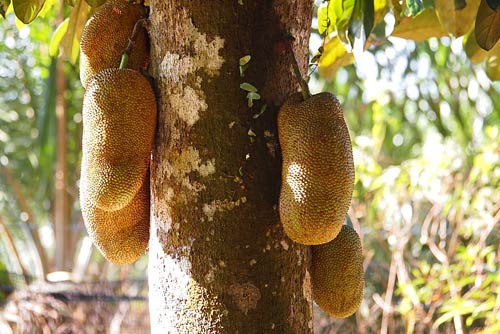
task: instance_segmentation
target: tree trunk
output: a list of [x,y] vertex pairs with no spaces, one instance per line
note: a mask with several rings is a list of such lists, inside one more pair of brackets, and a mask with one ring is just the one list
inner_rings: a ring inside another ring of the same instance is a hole
[[[272,1],[230,0],[195,1],[181,0],[166,1],[152,0],[151,5],[151,21],[152,67],[158,90],[159,104],[159,120],[152,166],[152,221],[149,258],[150,306],[152,333],[260,333],[312,333],[312,311],[307,248],[292,242],[284,235],[277,212],[281,162],[276,133],[276,115],[280,104],[299,87],[290,70],[291,57],[283,51],[284,34],[289,32],[295,39],[293,46],[303,73],[307,70],[308,45],[313,0],[276,0]],[[251,108],[247,105],[246,92],[239,87],[244,82],[254,85],[261,96]],[[240,75],[239,58],[251,55],[244,77]],[[265,104],[266,110],[256,118]]]
[[69,212],[68,208],[67,177],[67,170],[66,166],[67,162],[66,146],[67,142],[67,131],[66,127],[67,121],[67,108],[64,94],[66,90],[66,75],[64,71],[64,63],[62,58],[58,58],[56,66],[56,104],[55,108],[56,120],[56,131],[57,135],[56,142],[56,162],[54,198],[54,223],[55,245],[55,253],[54,260],[55,270],[64,270],[69,271],[72,267],[72,255]]

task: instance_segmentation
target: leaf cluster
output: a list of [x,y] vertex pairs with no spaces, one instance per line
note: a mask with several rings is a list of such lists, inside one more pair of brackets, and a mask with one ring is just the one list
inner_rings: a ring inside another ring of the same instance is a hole
[[426,1],[416,0],[407,0],[402,2],[393,0],[325,0],[317,10],[317,31],[323,38],[323,45],[312,60],[319,62],[319,69],[321,74],[327,77],[332,78],[338,68],[350,64],[365,50],[372,46],[380,45],[390,36],[412,40],[417,42],[424,41],[432,37],[440,37],[449,36],[455,38],[463,36],[467,54],[473,63],[485,62],[487,74],[493,80],[500,80],[500,47],[498,41],[500,37],[500,8],[495,1],[479,0],[430,0]]

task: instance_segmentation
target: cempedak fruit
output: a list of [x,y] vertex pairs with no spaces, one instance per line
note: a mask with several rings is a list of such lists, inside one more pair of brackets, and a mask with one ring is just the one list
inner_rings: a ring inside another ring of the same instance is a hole
[[154,93],[150,84],[139,72],[128,69],[107,69],[96,74],[90,82],[84,97],[83,110],[82,165],[80,187],[86,194],[85,199],[93,206],[108,211],[118,210],[128,205],[141,186],[148,170],[154,135],[156,120],[156,102]]
[[335,239],[328,243],[320,245],[311,246],[312,255],[310,272],[313,298],[317,305],[334,317],[340,318],[344,318],[351,315],[358,309],[363,297],[364,285],[363,259],[361,242],[355,230],[351,226],[344,225]]
[[354,166],[350,138],[341,107],[335,96],[329,93],[321,93],[311,97],[304,101],[299,94],[291,96],[280,109],[278,116],[278,134],[283,157],[282,176],[279,204],[280,217],[286,233],[293,241],[308,245],[323,244],[335,238],[343,225],[351,200],[354,182]]
[[128,205],[119,210],[111,212],[99,209],[88,201],[88,195],[86,187],[80,193],[81,211],[87,231],[97,248],[99,249],[106,259],[115,264],[130,264],[137,260],[145,251],[148,245],[149,236],[150,214],[150,200],[149,175],[147,175],[140,189]]
[[[97,11],[89,20],[83,30],[80,46],[81,50],[80,57],[80,77],[83,87],[86,88],[92,76],[104,69],[119,67],[122,54],[127,45],[135,24],[138,20],[145,17],[144,9],[139,5],[135,4],[130,4],[125,0],[109,0],[101,7]],[[135,42],[127,63],[127,68],[139,70],[147,64],[149,56],[149,48],[146,30],[142,28]]]

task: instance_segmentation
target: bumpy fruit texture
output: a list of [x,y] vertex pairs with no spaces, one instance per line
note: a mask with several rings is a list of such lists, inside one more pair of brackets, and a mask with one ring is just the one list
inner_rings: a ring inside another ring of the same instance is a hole
[[354,182],[354,166],[350,138],[341,107],[335,96],[329,93],[320,93],[304,101],[300,94],[291,96],[282,106],[278,115],[278,134],[283,157],[282,176],[279,204],[280,218],[286,233],[293,241],[303,244],[312,245],[327,243],[335,238],[343,225],[351,200]]
[[[80,45],[81,49],[80,58],[80,77],[83,87],[86,88],[92,76],[104,69],[119,67],[123,50],[126,48],[136,22],[145,16],[144,10],[140,5],[134,4],[130,4],[125,0],[108,0],[104,5],[100,7],[87,23],[83,31]],[[147,64],[149,56],[149,47],[146,30],[143,27],[136,40],[127,64],[127,68],[136,69],[142,68]]]
[[108,261],[117,264],[130,264],[137,260],[145,251],[148,245],[149,235],[150,208],[149,175],[144,179],[144,183],[129,204],[123,208],[119,210],[111,212],[100,209],[90,203],[86,190],[80,191],[81,210],[88,233],[96,246]]
[[90,82],[84,97],[83,108],[82,167],[80,185],[81,191],[86,193],[86,200],[91,205],[107,211],[113,211],[118,210],[128,205],[141,186],[148,170],[154,135],[156,120],[156,105],[155,96],[150,84],[139,72],[128,69],[107,69],[96,74]]
[[313,296],[314,301],[324,310],[334,317],[343,318],[350,316],[358,309],[363,297],[364,285],[363,259],[361,242],[355,230],[351,226],[344,225],[335,239],[328,243],[320,245],[311,246],[312,255],[310,272]]

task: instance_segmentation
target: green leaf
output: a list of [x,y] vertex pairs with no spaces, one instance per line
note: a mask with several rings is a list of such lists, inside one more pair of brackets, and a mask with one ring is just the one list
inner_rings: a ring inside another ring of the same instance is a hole
[[336,30],[337,15],[336,17],[336,15],[334,6],[335,2],[339,2],[334,0],[335,1],[328,1],[327,11],[327,15],[329,22],[328,31],[326,32],[331,33]]
[[71,11],[68,24],[67,31],[64,35],[61,41],[60,46],[62,49],[64,58],[74,64],[75,64],[78,58],[80,45],[80,40],[82,33],[84,27],[87,20],[88,14],[90,12],[90,8],[84,0],[78,0],[77,2]]
[[348,65],[354,63],[354,57],[352,53],[349,54],[337,35],[329,40],[325,45],[324,49],[323,54],[319,62],[319,71],[321,75],[328,79],[332,79],[339,67]]
[[57,56],[59,48],[59,46],[63,37],[66,33],[68,28],[69,18],[66,18],[56,29],[54,32],[50,41],[49,48],[49,54],[52,58],[53,57]]
[[247,106],[251,108],[253,105],[253,101],[256,100],[260,100],[261,96],[258,93],[250,91],[250,92],[247,93],[248,104],[249,105]]
[[259,94],[255,92],[248,92],[247,97],[248,98],[254,100],[259,100],[261,98],[260,94]]
[[242,66],[246,65],[251,59],[251,55],[246,55],[242,57],[239,60],[239,65]]
[[375,11],[374,20],[374,24],[375,26],[381,21],[384,19],[385,15],[389,10],[390,9],[388,5],[387,0],[374,0],[374,13]]
[[245,82],[240,84],[240,89],[250,92],[256,92],[258,91],[256,87],[251,84]]
[[423,1],[421,0],[406,0],[406,7],[407,11],[411,16],[415,16],[417,15],[424,10]]
[[329,2],[333,4],[333,12],[335,16],[335,21],[335,26],[337,30],[337,33],[341,41],[348,45],[350,42],[347,35],[347,31],[351,17],[353,13],[356,1],[354,0],[334,0]]
[[418,41],[423,41],[429,38],[447,36],[447,31],[442,27],[435,11],[433,10],[425,10],[415,17],[410,17],[401,19],[393,31],[392,36]]
[[0,0],[0,15],[5,18],[5,15],[8,8],[10,4],[10,0]]
[[31,22],[35,19],[42,8],[46,0],[13,0],[13,6],[16,17],[25,24],[29,24]]
[[478,11],[476,19],[475,29],[476,41],[480,47],[486,50],[490,50],[495,45],[498,40],[500,36],[500,10],[495,10],[491,8],[485,0],[481,0]]
[[444,29],[453,36],[457,37],[466,34],[471,28],[474,22],[479,5],[480,0],[468,0],[464,8],[457,10],[457,7],[455,3],[448,0],[435,0],[435,6],[438,17]]
[[[374,7],[373,0],[357,0],[355,6],[350,22],[349,27],[349,32],[358,42],[362,47],[364,49],[369,36],[373,28],[374,22]],[[356,44],[351,38],[351,45]]]
[[253,119],[257,119],[259,117],[265,112],[267,108],[267,104],[264,104],[260,109],[259,113],[252,115]]
[[318,8],[317,16],[318,26],[318,32],[321,36],[322,35],[326,32],[329,26],[328,12],[328,8],[329,2],[325,5],[324,4]]

